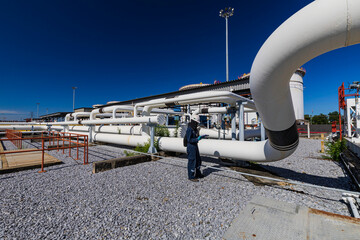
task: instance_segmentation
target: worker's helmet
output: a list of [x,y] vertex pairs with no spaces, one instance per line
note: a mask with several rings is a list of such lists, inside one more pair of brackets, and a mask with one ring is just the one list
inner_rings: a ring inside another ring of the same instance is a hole
[[198,123],[200,123],[200,119],[199,115],[192,115],[191,118],[191,120],[196,121]]

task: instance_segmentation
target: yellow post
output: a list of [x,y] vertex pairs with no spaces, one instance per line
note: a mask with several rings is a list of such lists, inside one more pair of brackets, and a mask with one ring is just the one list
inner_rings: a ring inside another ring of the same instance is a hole
[[325,152],[324,147],[324,134],[321,134],[321,151],[319,152],[324,153]]

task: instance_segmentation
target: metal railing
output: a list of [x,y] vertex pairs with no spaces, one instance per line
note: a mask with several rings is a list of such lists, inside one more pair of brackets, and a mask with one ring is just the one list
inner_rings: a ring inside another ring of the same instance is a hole
[[18,130],[16,130],[6,129],[6,138],[11,139],[13,140],[9,140],[19,149],[23,148],[22,147],[22,132]]
[[[10,132],[14,130],[10,130],[8,135],[7,133],[6,138],[0,139],[0,141],[11,141],[19,149],[19,144],[22,145],[22,141],[30,140],[29,141],[37,140],[41,140],[41,148],[31,149],[11,150],[9,151],[0,152],[0,154],[6,154],[31,152],[42,151],[41,169],[38,173],[46,172],[44,169],[45,151],[50,151],[55,150],[59,151],[62,149],[64,155],[65,153],[65,149],[69,149],[69,157],[73,157],[72,156],[71,148],[76,148],[76,156],[75,160],[79,160],[79,149],[83,149],[83,163],[84,165],[88,164],[88,137],[87,135],[71,133],[66,132],[48,131],[41,132],[41,136],[35,137],[29,137],[23,138],[18,133]],[[45,144],[46,141],[49,144]]]

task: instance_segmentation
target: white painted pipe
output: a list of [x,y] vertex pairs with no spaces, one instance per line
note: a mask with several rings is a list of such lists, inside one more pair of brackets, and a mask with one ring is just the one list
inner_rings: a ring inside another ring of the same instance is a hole
[[[250,142],[245,141],[243,142],[227,140],[221,140],[203,139],[198,143],[200,154],[218,157],[230,158],[236,160],[261,162],[274,161],[283,159],[283,155],[281,151],[273,151],[273,149],[270,145],[268,141]],[[186,146],[185,148],[182,143],[184,139],[180,138],[170,138],[162,137],[158,139],[159,148],[162,149],[160,150],[177,152],[186,153]]]
[[128,105],[122,105],[124,106],[117,105],[113,105],[115,106],[112,106],[100,108],[95,109],[91,111],[90,120],[95,120],[95,116],[100,113],[112,113],[115,108],[115,112],[116,111],[121,109],[122,112],[131,112],[133,111],[133,107]]
[[84,120],[79,123],[84,124],[123,124],[127,123],[136,124],[143,124],[147,123],[152,124],[157,124],[164,125],[166,121],[166,119],[164,115],[158,115],[154,116],[148,116],[132,118],[125,118],[113,119],[93,120]]
[[[114,134],[133,135],[142,135],[142,126],[138,125],[134,126],[95,126],[95,133],[110,133]],[[89,127],[85,126],[69,126],[69,131],[85,132],[89,132]],[[175,137],[176,129],[176,127],[167,127],[170,137]],[[183,130],[180,126],[177,130],[178,132],[177,137],[180,137]],[[62,127],[59,128],[62,129]]]
[[12,129],[13,130],[46,130],[47,128],[46,126],[34,125],[35,126],[27,125],[10,125],[12,126],[8,125],[10,126],[0,126],[0,130]]
[[[203,139],[198,143],[200,152],[200,154],[234,159],[234,160],[251,161],[263,162],[279,160],[283,158],[281,152],[274,152],[267,141],[255,142],[241,142],[228,140],[217,140]],[[143,145],[149,141],[150,137],[145,135],[144,136],[115,134],[97,133],[94,136],[94,140],[96,141],[129,146],[136,146],[139,144]],[[186,147],[183,146],[183,138],[159,137],[158,142],[159,150],[186,153]],[[88,133],[84,133],[73,131],[70,132],[90,135]]]
[[103,124],[144,124],[148,123],[153,124],[157,124],[164,125],[166,121],[166,119],[164,115],[159,115],[155,116],[148,116],[133,118],[123,118],[109,119],[93,120],[89,120],[61,122],[51,122],[45,123],[43,124],[50,125],[73,125],[82,124],[86,125]]
[[176,96],[172,98],[163,98],[151,100],[146,102],[142,102],[135,105],[134,110],[134,116],[137,116],[138,108],[141,107],[145,107],[143,110],[143,114],[148,114],[152,108],[159,107],[170,107],[178,105],[183,105],[201,103],[205,103],[216,102],[234,104],[238,101],[247,101],[247,106],[251,108],[255,108],[253,101],[228,91],[208,91],[204,92]]
[[90,116],[90,112],[73,112],[75,113],[70,113],[66,114],[65,119],[65,121],[71,121],[72,116],[74,120],[72,121],[77,121],[77,118],[80,117],[88,117]]
[[150,137],[148,136],[128,135],[118,135],[101,133],[97,133],[95,134],[94,135],[94,140],[96,141],[109,143],[123,145],[132,146],[134,147],[138,145],[139,144],[143,145],[149,141]]
[[292,75],[296,69],[315,57],[332,50],[354,44],[359,43],[360,39],[360,0],[318,0],[311,3],[296,13],[281,25],[267,40],[263,45],[257,55],[253,63],[250,76],[250,89],[258,111],[263,122],[270,142],[272,154],[281,154],[283,158],[292,154],[295,150],[298,144],[298,135],[296,127],[295,116],[290,91],[289,82]]

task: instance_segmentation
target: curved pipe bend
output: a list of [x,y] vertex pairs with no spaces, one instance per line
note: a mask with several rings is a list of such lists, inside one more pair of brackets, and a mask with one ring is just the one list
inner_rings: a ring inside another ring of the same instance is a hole
[[253,63],[250,76],[250,88],[255,104],[264,124],[272,151],[283,153],[284,157],[291,155],[295,150],[298,144],[298,137],[293,106],[290,91],[289,82],[292,75],[296,69],[317,56],[335,49],[355,44],[360,42],[360,0],[317,0],[308,5],[296,13],[282,24],[266,41],[259,51]]

